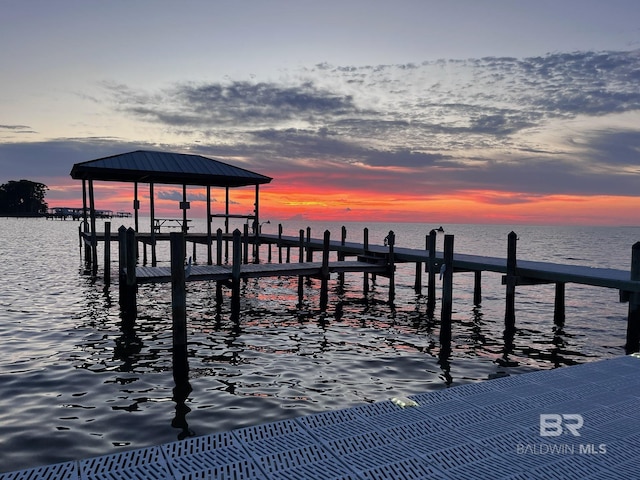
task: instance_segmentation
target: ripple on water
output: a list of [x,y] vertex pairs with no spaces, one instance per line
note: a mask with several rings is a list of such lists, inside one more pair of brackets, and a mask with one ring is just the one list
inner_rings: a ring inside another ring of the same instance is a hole
[[[483,304],[473,308],[473,275],[455,275],[452,356],[446,361],[439,360],[439,298],[434,318],[426,314],[426,299],[413,291],[413,266],[398,266],[396,303],[387,304],[387,280],[379,277],[366,297],[362,293],[362,274],[347,275],[344,289],[331,279],[328,311],[320,312],[318,281],[305,284],[303,302],[297,303],[297,278],[255,280],[243,284],[242,315],[239,325],[231,321],[228,290],[221,307],[216,307],[213,283],[195,282],[188,285],[189,378],[172,377],[171,292],[169,285],[142,285],[138,295],[139,315],[133,330],[123,329],[118,309],[118,291],[80,273],[83,268],[77,242],[77,222],[0,220],[0,337],[3,347],[0,351],[0,464],[3,471],[109,453],[332,409],[336,409],[506,375],[623,354],[626,306],[617,302],[617,293],[567,286],[567,319],[563,330],[553,324],[553,285],[518,289],[516,323],[518,330],[505,351],[504,326],[504,292],[499,275],[483,275]],[[456,233],[456,244],[470,253],[502,254],[498,247],[507,235],[498,226],[464,230],[465,226],[445,226]],[[549,246],[530,239],[540,231],[519,232],[524,251],[543,260],[549,260]],[[424,246],[424,232],[415,235],[407,226],[396,238],[414,238],[416,246]],[[590,248],[597,242],[582,242],[581,258],[603,261]],[[561,231],[557,258],[572,254],[562,244]],[[370,237],[383,239],[389,229],[380,227]],[[628,264],[626,251],[622,262],[612,258],[612,265]],[[625,235],[618,240],[626,248],[632,244]]]

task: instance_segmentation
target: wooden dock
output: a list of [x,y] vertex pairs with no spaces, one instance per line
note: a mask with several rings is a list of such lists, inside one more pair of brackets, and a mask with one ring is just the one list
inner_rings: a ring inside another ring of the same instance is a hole
[[171,480],[203,479],[328,480],[465,479],[519,480],[546,479],[607,480],[638,477],[640,469],[640,358],[623,356],[574,366],[510,376],[399,398],[207,435],[120,453],[0,474],[0,480],[155,479]]
[[[631,270],[622,270],[517,259],[517,235],[512,231],[507,238],[507,256],[502,258],[453,252],[453,235],[445,235],[444,251],[436,251],[436,232],[432,230],[425,240],[425,249],[397,248],[393,232],[389,232],[385,245],[370,245],[366,228],[363,243],[347,242],[344,226],[341,240],[332,240],[328,231],[323,239],[312,238],[309,231],[300,230],[298,237],[283,235],[281,225],[277,235],[249,234],[246,225],[244,234],[237,230],[232,234],[225,234],[219,229],[216,235],[194,233],[180,234],[185,247],[182,259],[187,258],[186,243],[193,243],[193,262],[185,281],[209,280],[228,286],[241,279],[264,277],[291,276],[320,278],[324,289],[330,275],[336,273],[342,276],[346,272],[360,272],[364,274],[363,291],[368,292],[368,275],[382,275],[389,278],[389,301],[393,303],[395,295],[394,271],[397,263],[415,263],[415,292],[421,292],[423,271],[427,274],[427,307],[431,315],[435,310],[437,277],[442,280],[442,306],[441,319],[445,338],[449,330],[454,272],[473,272],[475,276],[474,287],[474,305],[482,302],[482,272],[502,273],[502,282],[505,286],[505,330],[515,329],[515,288],[543,284],[555,284],[554,317],[555,324],[562,327],[565,317],[565,284],[570,283],[619,290],[619,300],[629,303],[626,350],[630,353],[640,350],[640,242],[633,245],[631,255]],[[136,256],[129,256],[128,264],[120,257],[120,273],[126,273],[119,285],[135,290],[136,283],[171,282],[171,267],[157,267],[153,254],[151,266],[147,265],[146,245],[168,240],[179,233],[141,233],[131,231],[129,251],[136,251]],[[81,246],[105,242],[105,279],[110,270],[110,243],[116,240],[122,245],[121,234],[111,235],[108,227],[104,233],[92,233],[80,232]],[[207,245],[207,265],[195,264],[196,244]],[[258,253],[262,244],[269,246],[267,262],[261,262]],[[145,246],[141,265],[137,257],[138,242]],[[277,262],[272,261],[272,245],[279,249]],[[314,252],[322,252],[322,262],[314,261]],[[298,261],[292,260],[291,250],[298,250]],[[330,251],[337,255],[337,261],[329,261]],[[326,291],[321,291],[321,299],[326,300]],[[121,296],[121,302],[135,294]],[[95,253],[84,257],[90,262]],[[97,275],[97,267],[95,261],[92,270]]]

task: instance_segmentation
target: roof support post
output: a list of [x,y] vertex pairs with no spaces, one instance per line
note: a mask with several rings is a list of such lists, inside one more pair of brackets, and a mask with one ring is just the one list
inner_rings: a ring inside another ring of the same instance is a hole
[[155,218],[154,195],[154,185],[151,181],[149,185],[150,207],[150,234],[151,238],[152,266],[156,266],[156,251],[155,228]]
[[82,225],[80,236],[81,240],[81,246],[84,245],[84,260],[86,265],[88,265],[90,261],[90,248],[87,244],[85,235],[84,234],[88,232],[87,209],[87,197],[86,180],[82,179],[83,205],[82,214],[83,218]]
[[134,211],[135,227],[135,231],[138,232],[139,230],[139,216],[138,211],[140,207],[140,203],[138,197],[138,181],[134,182],[134,198],[133,207]]
[[189,202],[187,202],[186,184],[183,184],[183,190],[182,188],[183,193],[182,200],[180,207],[182,209],[183,213],[183,218],[182,231],[185,236],[185,238],[188,230],[187,221],[187,211],[190,207]]
[[260,232],[259,209],[259,186],[257,183],[255,186],[255,202],[254,223],[255,229],[254,236],[255,234],[254,249],[254,259],[255,263],[260,263],[260,256],[259,252],[260,248],[259,239]]
[[97,247],[96,224],[96,219],[95,208],[94,195],[93,180],[89,179],[89,192],[90,210],[91,232],[91,252],[92,272],[94,276],[97,272]]
[[88,229],[87,216],[87,197],[86,180],[84,179],[82,180],[83,202],[83,209],[82,213],[83,219],[83,230],[85,233]]
[[208,253],[207,264],[212,266],[212,242],[211,219],[211,186],[207,185],[207,218],[207,237]]
[[[225,234],[229,234],[229,188],[227,185],[225,188]],[[225,240],[225,263],[228,263],[229,255],[229,242]]]

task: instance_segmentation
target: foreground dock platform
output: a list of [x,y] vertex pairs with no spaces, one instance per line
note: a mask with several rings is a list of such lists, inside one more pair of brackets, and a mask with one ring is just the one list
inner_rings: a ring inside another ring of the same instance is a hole
[[602,479],[637,478],[640,471],[640,357],[626,356],[576,366],[500,378],[412,396],[401,407],[397,399],[245,428],[122,453],[15,472],[0,474],[0,480],[35,479],[221,479],[469,479]]

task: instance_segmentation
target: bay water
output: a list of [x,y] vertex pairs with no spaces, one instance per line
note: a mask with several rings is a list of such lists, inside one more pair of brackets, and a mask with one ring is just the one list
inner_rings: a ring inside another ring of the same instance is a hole
[[[327,310],[319,310],[319,281],[305,283],[303,303],[298,302],[296,277],[254,279],[243,283],[240,322],[231,320],[229,291],[225,290],[224,304],[216,306],[214,282],[187,283],[188,354],[189,376],[177,386],[172,373],[171,294],[170,284],[141,284],[138,293],[138,316],[133,332],[122,328],[116,275],[111,286],[105,286],[101,270],[96,278],[87,273],[78,239],[78,222],[31,219],[0,218],[0,472],[101,455],[313,413],[510,375],[604,359],[624,354],[627,308],[614,290],[568,284],[566,288],[566,323],[562,329],[553,325],[554,285],[518,287],[516,298],[516,332],[512,343],[505,347],[504,330],[505,289],[498,274],[484,273],[482,304],[473,306],[473,273],[454,274],[452,353],[442,359],[438,338],[440,309],[439,297],[434,316],[427,315],[426,286],[421,294],[414,292],[415,264],[397,265],[395,302],[388,303],[388,280],[379,276],[366,296],[362,291],[363,274],[347,274],[343,288],[332,276]],[[518,233],[518,258],[629,270],[632,245],[640,239],[639,227],[471,225],[443,225],[445,232],[455,235],[455,252],[506,257],[508,232]],[[320,239],[327,228],[337,240],[344,224],[348,241],[361,242],[367,226],[370,244],[382,244],[389,231],[394,230],[398,247],[425,248],[425,236],[438,225],[421,224],[345,223],[282,221],[285,235],[297,236],[300,229],[312,228],[312,236]],[[168,245],[158,247],[159,265],[169,265]],[[131,219],[112,219],[112,231],[133,224]],[[262,226],[263,233],[278,233],[276,220]],[[205,246],[197,246],[197,262],[206,262]],[[193,231],[205,231],[205,220],[193,220]],[[118,249],[114,243],[111,251],[115,269]],[[262,246],[261,261],[268,259],[267,246]],[[278,251],[272,246],[272,261],[278,261]],[[443,234],[438,234],[438,249],[442,250]],[[292,262],[299,259],[292,248]]]

